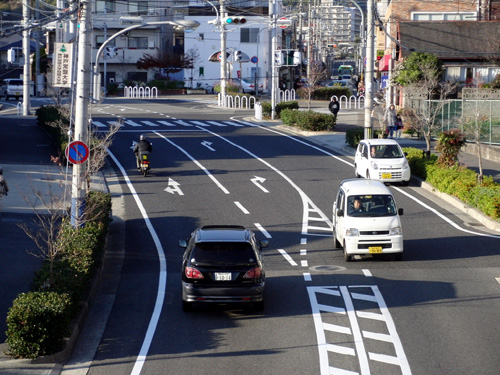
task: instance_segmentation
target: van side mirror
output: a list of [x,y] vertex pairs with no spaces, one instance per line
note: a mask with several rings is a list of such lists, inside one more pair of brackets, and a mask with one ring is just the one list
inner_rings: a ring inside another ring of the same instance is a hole
[[338,209],[336,212],[336,216],[339,217],[343,217],[344,215],[344,211],[342,209]]
[[398,211],[398,213],[401,217],[404,213],[404,212],[403,208],[399,208]]

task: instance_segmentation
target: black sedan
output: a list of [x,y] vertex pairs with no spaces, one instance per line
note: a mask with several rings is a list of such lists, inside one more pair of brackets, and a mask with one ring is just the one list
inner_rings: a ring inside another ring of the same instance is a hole
[[194,231],[188,239],[179,241],[179,246],[185,249],[182,266],[182,305],[184,311],[191,311],[193,302],[231,303],[236,302],[253,303],[258,310],[262,310],[264,306],[265,273],[262,260],[262,248],[269,246],[266,240],[257,241],[255,233],[241,226],[222,226],[205,226]]

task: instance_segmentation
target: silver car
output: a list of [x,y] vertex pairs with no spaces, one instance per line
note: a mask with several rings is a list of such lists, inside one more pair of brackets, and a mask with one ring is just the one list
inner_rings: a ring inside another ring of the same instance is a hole
[[13,97],[17,100],[23,97],[23,89],[24,81],[21,79],[5,79],[0,89],[0,97],[4,98],[5,100],[9,100],[9,98]]

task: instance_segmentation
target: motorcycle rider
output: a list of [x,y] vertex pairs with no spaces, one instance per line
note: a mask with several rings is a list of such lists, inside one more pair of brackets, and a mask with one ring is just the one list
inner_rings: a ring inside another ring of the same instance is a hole
[[133,150],[136,156],[136,161],[138,170],[140,170],[140,159],[141,153],[146,152],[149,154],[152,150],[152,144],[148,141],[146,136],[143,134],[141,135],[140,136],[140,140],[136,144]]

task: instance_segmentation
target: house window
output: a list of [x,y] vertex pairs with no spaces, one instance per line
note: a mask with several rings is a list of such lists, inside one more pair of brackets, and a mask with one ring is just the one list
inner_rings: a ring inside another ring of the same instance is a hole
[[456,21],[460,20],[465,21],[475,21],[477,17],[475,12],[450,12],[446,13],[446,12],[441,13],[437,12],[413,12],[411,16],[412,20],[417,21],[444,21],[442,20],[451,21]]
[[148,47],[148,38],[146,37],[129,37],[128,40],[128,48],[131,49],[147,49]]
[[139,15],[143,14],[147,14],[148,8],[148,2],[146,1],[131,1],[133,2],[128,2],[128,12],[132,14],[139,14]]
[[240,42],[243,43],[257,43],[258,36],[259,30],[258,28],[241,28],[240,31]]
[[148,80],[147,76],[147,72],[128,72],[127,75],[127,79],[132,81],[141,82],[147,82]]
[[202,41],[205,40],[204,35],[204,33],[199,33],[198,41]]
[[100,48],[105,41],[106,39],[102,35],[100,36],[96,36],[95,41],[95,46],[96,48]]
[[199,67],[199,74],[198,72],[199,77],[203,77],[204,75],[204,67]]
[[100,14],[107,13],[114,13],[116,10],[116,4],[114,0],[97,0],[96,3],[96,13]]

